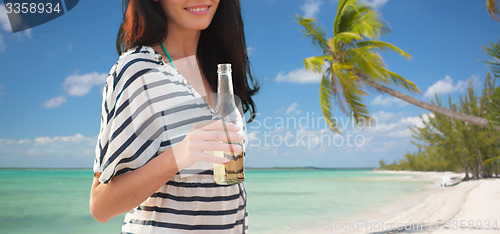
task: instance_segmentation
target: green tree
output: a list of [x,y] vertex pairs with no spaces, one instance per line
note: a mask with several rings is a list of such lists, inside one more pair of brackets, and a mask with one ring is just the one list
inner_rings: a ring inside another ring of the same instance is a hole
[[[336,102],[339,108],[358,123],[370,118],[369,110],[363,101],[363,97],[368,95],[367,86],[379,91],[396,97],[417,106],[454,119],[482,126],[488,125],[488,120],[484,118],[468,115],[437,106],[417,99],[388,87],[390,85],[403,88],[413,93],[421,92],[414,83],[388,69],[377,49],[393,51],[410,60],[410,55],[394,45],[383,41],[377,40],[381,34],[390,32],[388,28],[376,11],[369,7],[358,3],[357,0],[340,0],[333,27],[333,38],[327,38],[326,34],[322,28],[317,25],[314,19],[297,16],[298,23],[303,26],[305,36],[311,38],[313,43],[322,51],[322,55],[305,58],[304,65],[307,70],[323,74],[320,86],[320,102],[322,111],[331,129],[339,133],[338,125],[332,113],[332,100]],[[494,127],[500,131],[499,126]]]
[[[495,78],[500,78],[500,40],[496,44],[492,43],[488,46],[483,46],[483,50],[491,57],[491,61],[483,61],[489,65]],[[494,125],[500,125],[500,86],[497,87],[492,96],[487,107],[490,113],[489,120]]]
[[[488,110],[489,114],[488,118],[492,126],[496,126],[500,125],[500,86],[498,86],[493,93],[487,105]],[[485,52],[491,56],[491,60],[486,62],[490,67],[495,78],[500,78],[500,40],[495,44],[491,42],[489,47],[483,47]],[[498,177],[498,170],[497,166],[500,159],[500,154],[485,160],[484,163],[488,165],[494,164],[495,173]],[[500,145],[500,135],[496,140],[498,141],[498,145]],[[498,9],[496,12],[498,13]]]
[[[411,128],[413,135],[412,143],[418,147],[418,152],[410,153],[405,154],[404,158],[399,161],[399,166],[391,165],[384,165],[385,168],[398,168],[409,170],[431,171],[460,170],[466,172],[466,179],[469,179],[469,171],[473,179],[491,177],[494,171],[498,176],[498,162],[500,151],[500,132],[493,129],[489,126],[483,127],[452,119],[434,112],[433,116],[421,117],[424,126]],[[460,97],[459,103],[452,103],[451,98],[448,98],[448,107],[453,110],[468,114],[484,117],[490,114],[486,107],[495,90],[495,80],[489,73],[485,80],[481,96],[476,95],[472,83],[470,82],[465,95]],[[441,100],[436,96],[433,105],[442,106]]]

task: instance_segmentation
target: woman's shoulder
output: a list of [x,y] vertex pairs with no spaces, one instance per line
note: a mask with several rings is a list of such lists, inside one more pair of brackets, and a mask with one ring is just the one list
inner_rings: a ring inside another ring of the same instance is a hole
[[137,46],[132,48],[131,48],[121,54],[118,60],[115,64],[114,67],[118,70],[126,69],[133,65],[142,65],[152,67],[162,65],[162,60],[161,55],[154,51],[153,47],[145,46]]
[[[161,55],[156,52],[152,47],[148,46],[138,46],[131,48],[121,54],[117,62],[114,64],[109,73],[107,83],[112,84],[115,88],[119,83],[123,83],[130,79],[143,74],[162,71],[162,70],[166,69]],[[167,73],[173,75],[175,71],[170,71]]]

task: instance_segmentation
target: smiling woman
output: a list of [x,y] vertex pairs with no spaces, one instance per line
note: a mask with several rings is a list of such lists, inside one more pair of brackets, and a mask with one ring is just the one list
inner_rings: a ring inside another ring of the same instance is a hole
[[[213,113],[210,100],[203,100],[205,96],[217,88],[216,64],[229,63],[233,64],[235,94],[239,96],[245,112],[250,112],[252,121],[255,111],[255,105],[251,98],[258,88],[252,78],[249,67],[239,1],[199,0],[130,0],[123,3],[126,10],[117,38],[117,47],[120,57],[109,73],[103,92],[101,128],[95,154],[94,177],[90,201],[90,210],[96,220],[104,222],[122,213],[127,212],[122,228],[122,233],[182,233],[186,232],[245,233],[247,229],[246,192],[243,184],[219,185],[213,181],[213,164],[227,164],[229,160],[213,156],[205,151],[226,151],[241,152],[242,147],[223,142],[243,141],[237,125],[211,121]],[[198,77],[189,76],[193,70],[200,70]],[[186,59],[195,60],[186,67]]]

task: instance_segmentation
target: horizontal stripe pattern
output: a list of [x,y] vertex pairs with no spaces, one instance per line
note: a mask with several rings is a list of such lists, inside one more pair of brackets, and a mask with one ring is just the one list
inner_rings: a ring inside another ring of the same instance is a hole
[[154,206],[156,207],[140,206],[137,209],[137,210],[153,212],[164,213],[169,213],[178,215],[199,216],[205,215],[206,216],[216,216],[227,215],[236,214],[239,210],[243,210],[244,209],[244,205],[242,205],[235,209],[225,210],[180,210],[169,208],[164,207],[160,207]]
[[244,224],[244,219],[237,220],[236,222],[227,224],[213,225],[193,225],[183,224],[173,223],[163,222],[159,222],[152,220],[137,220],[135,219],[130,221],[131,223],[144,225],[148,225],[158,227],[162,227],[174,229],[185,230],[222,230],[233,229],[236,225],[240,225]]
[[150,197],[159,197],[164,199],[168,199],[176,201],[185,202],[197,201],[208,202],[212,202],[225,201],[234,200],[240,198],[240,194],[236,194],[227,196],[216,196],[212,197],[194,196],[176,196],[171,194],[158,192],[154,194]]
[[[103,92],[101,127],[95,151],[94,172],[101,172],[100,183],[109,183],[115,176],[131,172],[139,168],[184,139],[193,124],[210,120],[212,116],[206,103],[196,91],[187,87],[187,81],[172,67],[164,62],[159,54],[150,47],[138,46],[124,53],[110,71]],[[192,168],[184,169],[176,174],[157,191],[140,205],[126,214],[122,227],[122,233],[247,233],[246,193],[243,184],[231,185],[219,185],[214,183],[212,165],[195,164]]]

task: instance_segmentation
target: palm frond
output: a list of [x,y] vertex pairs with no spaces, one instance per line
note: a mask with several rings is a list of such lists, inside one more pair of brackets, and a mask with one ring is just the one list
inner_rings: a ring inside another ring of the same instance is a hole
[[334,36],[333,43],[337,44],[342,43],[346,44],[350,44],[356,41],[363,39],[359,34],[350,32],[343,32],[339,33]]
[[379,80],[387,84],[391,84],[389,78],[382,68],[386,65],[379,54],[371,50],[364,48],[353,48],[346,51],[346,60],[352,61],[352,63],[356,65],[357,70],[362,71],[363,74],[372,79],[377,81]]
[[337,120],[333,117],[333,115],[331,111],[332,106],[331,101],[332,95],[330,77],[326,75],[324,75],[321,80],[320,91],[320,104],[322,112],[325,118],[330,129],[340,134],[341,133],[339,129]]
[[421,93],[421,91],[417,86],[416,84],[411,81],[408,80],[398,74],[391,71],[383,67],[381,69],[385,71],[391,78],[392,82],[398,87],[401,86],[407,90],[413,93]]
[[391,50],[401,55],[407,59],[409,60],[413,57],[412,56],[398,47],[387,42],[375,40],[364,40],[366,41],[361,41],[356,44],[357,47],[363,47],[376,48],[380,49],[384,51]]
[[492,70],[495,76],[496,77],[500,77],[500,41],[498,41],[495,45],[492,41],[488,47],[484,46],[483,45],[483,50],[492,57],[490,61],[483,61],[488,64]]
[[348,30],[352,32],[358,33],[363,37],[372,39],[377,38],[381,35],[386,33],[390,31],[384,22],[381,21],[379,16],[377,12],[370,8],[365,6],[358,7],[354,17],[356,20],[352,22]]
[[342,63],[338,62],[332,64],[332,69],[335,74],[346,73],[347,73],[354,69],[354,65],[351,63],[346,62]]
[[351,16],[351,14],[344,13],[350,10],[352,11],[354,9],[350,9],[356,7],[357,0],[340,0],[338,4],[337,12],[334,23],[333,31],[333,35],[337,35],[338,33],[345,32],[346,27],[350,24],[347,22],[351,20],[348,19],[341,19],[347,16]]
[[345,101],[348,105],[350,110],[350,114],[354,119],[357,124],[361,119],[370,120],[369,111],[367,107],[363,102],[362,96],[368,95],[363,89],[362,84],[358,81],[355,75],[351,72],[345,72],[337,74],[339,82],[340,82],[342,89],[343,96]]
[[488,12],[492,18],[498,21],[500,21],[500,16],[499,18],[500,12],[497,5],[497,1],[495,0],[487,0],[487,2],[486,3]]
[[306,70],[318,73],[322,73],[324,71],[325,63],[325,62],[329,60],[329,56],[315,56],[311,57],[304,59],[304,63]]
[[329,47],[326,38],[326,34],[323,29],[318,26],[317,27],[316,20],[313,18],[304,18],[298,15],[296,15],[297,19],[297,23],[304,27],[303,32],[305,36],[311,38],[314,45],[318,47],[320,49],[325,53],[329,51]]
[[488,118],[491,124],[495,125],[500,126],[500,86],[498,86],[495,90],[495,91],[492,95],[487,107],[489,114],[489,118]]
[[498,157],[493,157],[485,160],[483,161],[483,165],[486,165],[490,163],[500,161],[500,156],[496,156]]
[[346,103],[342,94],[341,86],[338,79],[337,74],[335,70],[335,64],[337,63],[330,63],[330,66],[325,74],[325,76],[330,77],[331,86],[331,90],[334,99],[339,108],[344,114],[348,115],[350,111],[346,105]]

